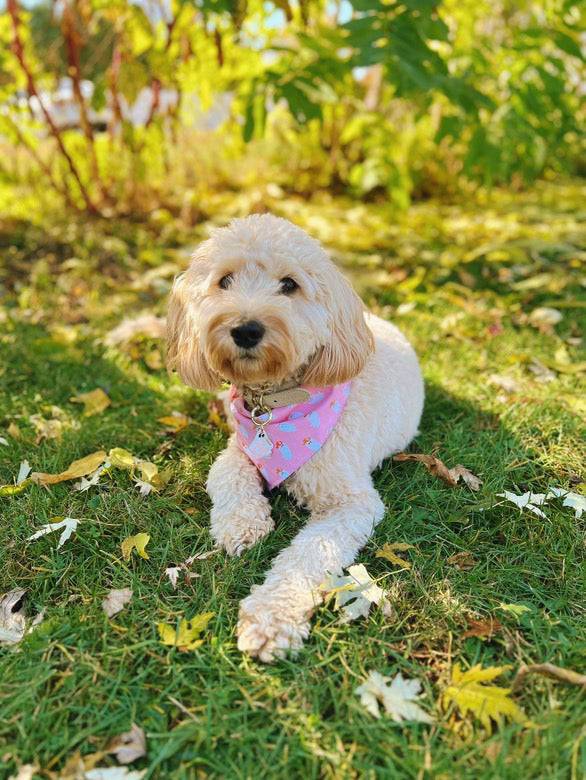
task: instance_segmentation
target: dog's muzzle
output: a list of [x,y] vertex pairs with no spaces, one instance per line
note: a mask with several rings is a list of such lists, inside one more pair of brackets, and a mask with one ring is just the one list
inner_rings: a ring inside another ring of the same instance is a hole
[[231,329],[231,335],[236,345],[244,349],[250,349],[256,346],[261,340],[265,332],[264,326],[260,323],[256,321],[249,321]]

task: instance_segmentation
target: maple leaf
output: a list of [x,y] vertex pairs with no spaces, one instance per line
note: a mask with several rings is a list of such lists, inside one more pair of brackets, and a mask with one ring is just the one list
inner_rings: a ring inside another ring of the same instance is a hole
[[367,680],[354,692],[360,696],[362,705],[373,715],[378,718],[380,717],[379,700],[395,722],[410,721],[415,721],[432,724],[434,719],[420,707],[416,701],[421,687],[420,680],[410,680],[403,678],[399,672],[389,685],[389,677],[385,677],[375,670],[370,670]]
[[128,602],[132,599],[133,593],[131,589],[126,588],[124,589],[114,589],[110,591],[102,602],[102,607],[107,616],[111,617],[121,611]]
[[529,492],[519,495],[506,491],[502,493],[497,494],[498,497],[503,497],[517,506],[521,510],[525,509],[543,518],[548,519],[544,512],[539,509],[538,506],[542,505],[547,499],[545,494],[536,494]]
[[482,480],[465,467],[458,463],[455,467],[449,469],[449,473],[456,483],[461,479],[474,491],[478,491],[482,484]]
[[456,705],[463,717],[469,712],[478,719],[486,730],[491,730],[491,720],[498,721],[505,717],[529,726],[528,720],[522,710],[509,696],[511,689],[485,685],[485,683],[493,680],[512,667],[508,666],[483,668],[478,664],[465,672],[461,671],[460,665],[456,663],[452,670],[452,683],[442,692],[440,700],[443,708],[447,710],[451,704]]
[[385,543],[383,547],[375,553],[375,557],[380,558],[384,558],[388,560],[392,563],[407,568],[411,568],[411,563],[397,555],[396,555],[395,551],[405,551],[409,549],[415,549],[414,545],[403,543]]
[[204,639],[199,639],[199,635],[204,630],[215,613],[211,612],[198,614],[190,620],[181,619],[178,629],[166,624],[157,624],[157,629],[159,633],[162,643],[168,646],[177,646],[180,651],[187,651],[196,649],[203,644]]
[[325,600],[335,595],[335,609],[343,608],[343,614],[340,622],[345,623],[368,615],[371,604],[380,605],[383,613],[389,617],[392,612],[392,608],[384,592],[371,578],[363,564],[348,567],[348,576],[332,577],[317,588],[324,594]]
[[34,472],[30,475],[32,479],[44,485],[53,484],[72,479],[83,477],[94,472],[107,458],[105,451],[98,451],[80,459],[72,462],[65,471],[58,474],[51,474]]
[[68,517],[63,517],[61,518],[52,518],[55,522],[50,523],[43,525],[39,531],[27,538],[27,541],[35,540],[45,535],[53,532],[63,527],[63,530],[60,536],[57,548],[58,549],[68,540],[76,529],[80,521],[76,519]]
[[146,740],[144,730],[133,723],[129,732],[125,732],[114,739],[107,752],[115,754],[117,761],[121,764],[129,764],[141,757],[145,756],[147,752],[146,747]]
[[149,557],[145,550],[147,544],[150,539],[150,535],[144,533],[140,533],[133,536],[128,537],[124,539],[121,546],[124,560],[129,561],[131,556],[132,550],[136,549],[137,553],[144,559],[149,559]]
[[499,602],[499,608],[515,616],[518,620],[520,616],[527,612],[531,612],[533,610],[531,608],[523,605],[510,604]]
[[106,462],[97,468],[93,473],[88,476],[90,478],[82,477],[81,480],[73,485],[74,489],[80,492],[85,492],[98,483],[102,474],[109,471],[111,464],[108,460]]
[[93,416],[102,412],[112,403],[108,395],[100,388],[97,388],[92,391],[69,398],[72,403],[80,403],[84,405],[83,415],[86,417]]
[[553,497],[564,497],[563,506],[572,507],[575,511],[576,520],[582,518],[582,513],[586,511],[586,497],[580,494],[574,493],[561,488],[553,488],[547,493],[546,500],[547,500]]

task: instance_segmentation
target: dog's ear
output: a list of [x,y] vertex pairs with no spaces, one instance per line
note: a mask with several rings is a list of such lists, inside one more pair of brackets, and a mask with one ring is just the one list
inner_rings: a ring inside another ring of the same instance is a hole
[[176,278],[171,291],[167,316],[167,369],[175,369],[183,381],[194,388],[210,391],[216,391],[222,382],[220,376],[210,368],[202,351],[193,309],[193,302],[194,291],[186,277],[189,271]]
[[303,382],[308,385],[317,387],[343,383],[357,376],[361,371],[374,348],[373,336],[364,319],[364,304],[340,272],[333,265],[325,280],[322,298],[330,314],[330,340],[318,350],[308,366]]

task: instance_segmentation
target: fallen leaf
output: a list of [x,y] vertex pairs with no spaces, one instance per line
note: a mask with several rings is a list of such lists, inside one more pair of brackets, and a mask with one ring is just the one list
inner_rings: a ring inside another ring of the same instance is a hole
[[179,567],[169,567],[164,570],[165,575],[168,577],[173,587],[175,591],[178,579],[181,568]]
[[26,488],[30,484],[31,480],[27,478],[31,468],[27,460],[23,460],[20,465],[18,474],[15,485],[4,485],[0,486],[0,496],[7,495],[14,495],[23,492]]
[[[176,566],[166,568],[164,572],[170,581],[175,591],[180,572],[184,572],[186,578],[188,582],[192,579],[200,577],[201,575],[197,573],[190,572],[189,565],[200,556],[194,556],[179,564]],[[209,557],[205,552],[202,556]]]
[[476,475],[460,464],[458,464],[449,470],[450,475],[456,483],[461,479],[474,491],[479,491],[482,481]]
[[58,419],[47,420],[40,414],[34,414],[29,417],[29,420],[33,425],[37,434],[36,443],[37,444],[44,439],[55,439],[60,438],[63,432],[64,425],[62,421]]
[[214,548],[214,549],[195,554],[187,559],[185,562],[186,565],[190,565],[193,561],[198,560],[202,560],[207,559],[211,557],[216,554],[219,550],[219,548]]
[[150,494],[153,489],[153,485],[151,483],[135,478],[134,482],[136,486],[140,488],[140,495],[144,497]]
[[35,774],[39,772],[39,767],[35,764],[28,764],[20,766],[20,767],[17,775],[11,775],[7,780],[32,780]]
[[178,629],[166,624],[156,624],[162,643],[169,646],[177,646],[180,651],[186,651],[193,650],[202,645],[204,640],[198,638],[201,633],[207,626],[209,622],[215,613],[213,612],[198,614],[190,620],[181,619],[180,624]]
[[415,549],[414,545],[403,543],[385,543],[381,549],[377,551],[375,557],[380,558],[384,558],[388,560],[392,563],[407,568],[411,568],[411,563],[397,555],[394,551],[404,551],[410,549]]
[[26,622],[23,599],[27,589],[17,588],[1,596],[0,602],[0,641],[10,645],[18,643],[24,635]]
[[76,519],[68,517],[52,519],[58,522],[50,523],[42,526],[40,530],[27,538],[27,541],[35,540],[45,535],[63,528],[57,547],[58,550],[71,536],[76,529],[80,521]]
[[546,662],[546,663],[528,665],[522,664],[518,670],[512,685],[511,690],[514,692],[518,690],[528,674],[539,674],[558,681],[580,686],[586,687],[586,675],[577,673],[573,670],[562,668]]
[[144,559],[149,559],[149,557],[145,550],[146,546],[150,539],[150,535],[144,533],[140,533],[133,536],[127,537],[122,543],[122,552],[124,560],[129,561],[131,556],[132,550],[136,549],[137,553]]
[[491,374],[488,378],[489,384],[497,387],[507,393],[511,393],[520,392],[521,386],[519,382],[509,377],[503,376],[496,374]]
[[447,563],[456,567],[464,571],[468,571],[474,568],[476,564],[476,561],[470,551],[461,551],[447,558]]
[[136,461],[136,467],[139,471],[143,480],[151,483],[153,479],[158,472],[158,467],[154,463],[140,459]]
[[575,511],[575,515],[576,519],[580,519],[586,510],[586,497],[580,494],[575,493],[559,488],[553,488],[547,493],[545,501],[553,497],[564,497],[563,506],[572,507]]
[[348,576],[332,577],[317,588],[323,594],[326,602],[330,597],[335,596],[335,609],[343,608],[341,623],[345,623],[368,615],[371,604],[380,605],[383,613],[387,616],[392,615],[392,608],[384,592],[371,578],[363,564],[348,567]]
[[503,628],[502,624],[497,620],[493,618],[479,621],[468,617],[467,621],[469,628],[465,633],[461,635],[460,639],[463,639],[471,637],[482,638],[491,638],[494,634],[502,632]]
[[21,438],[21,434],[19,429],[17,425],[13,422],[11,422],[7,428],[7,432],[10,436],[14,438],[19,439]]
[[141,780],[147,772],[147,769],[139,770],[131,770],[126,767],[111,767],[109,768],[97,768],[87,771],[81,776],[83,780]]
[[155,316],[151,314],[144,314],[132,319],[126,319],[120,324],[109,332],[104,339],[104,343],[108,346],[114,346],[131,340],[138,336],[149,338],[164,338],[165,334],[166,320]]
[[544,383],[557,380],[555,374],[540,361],[536,358],[532,357],[528,365],[529,370],[535,375],[536,381]]
[[128,602],[132,599],[133,593],[131,589],[126,588],[124,589],[114,589],[110,591],[102,602],[102,607],[107,616],[111,617],[121,611]]
[[422,463],[432,475],[438,477],[447,484],[452,487],[456,487],[457,483],[453,476],[442,461],[434,456],[422,454],[417,454],[399,453],[393,457],[393,460],[398,462],[407,461],[413,461]]
[[122,734],[115,738],[108,751],[115,754],[117,761],[121,764],[128,764],[146,755],[146,740],[144,730],[133,723],[130,731]]
[[29,474],[31,470],[31,468],[27,460],[23,460],[20,464],[19,470],[16,483],[17,486],[21,485],[25,481]]
[[69,400],[74,403],[82,403],[84,406],[83,415],[86,417],[93,416],[102,412],[111,404],[111,400],[107,394],[100,388],[97,388],[92,391],[72,397]]
[[89,479],[83,476],[80,481],[74,484],[73,488],[78,491],[85,492],[98,483],[102,474],[110,470],[111,464],[108,460],[98,468],[93,474],[89,475]]
[[230,428],[227,422],[228,418],[226,411],[225,393],[221,392],[207,404],[209,419],[215,427],[225,433],[230,433]]
[[5,446],[9,446],[9,443],[6,438],[0,436],[0,444],[4,445]]
[[108,459],[113,467],[128,469],[134,468],[135,462],[134,456],[128,451],[122,448],[111,448],[108,454]]
[[100,450],[81,459],[74,461],[65,471],[58,474],[52,474],[33,472],[30,478],[44,485],[54,484],[60,482],[85,476],[95,471],[107,458],[106,452]]
[[168,433],[178,434],[194,421],[191,418],[184,414],[177,412],[173,412],[172,415],[159,418],[156,421],[162,423]]
[[429,724],[433,722],[433,718],[421,708],[417,702],[417,697],[421,687],[420,681],[404,679],[399,672],[389,685],[390,677],[385,677],[376,671],[371,670],[366,681],[354,692],[360,696],[361,704],[376,718],[380,718],[379,700],[395,722],[400,723],[404,721],[416,721]]
[[526,716],[520,708],[509,696],[511,689],[484,685],[512,667],[508,666],[482,668],[480,663],[463,673],[458,662],[452,668],[452,682],[442,693],[440,699],[443,708],[447,710],[451,704],[456,704],[463,718],[469,712],[479,720],[488,732],[491,728],[491,720],[498,721],[505,717],[529,726]]
[[518,495],[508,491],[504,491],[506,492],[497,494],[498,497],[503,497],[517,506],[521,510],[525,509],[543,518],[547,519],[546,514],[537,507],[542,504],[547,500],[545,494],[534,494],[530,492],[527,492],[521,495]]
[[539,330],[544,333],[552,333],[555,325],[557,325],[563,318],[563,314],[557,309],[546,307],[538,307],[531,312],[528,317],[528,322]]
[[4,642],[9,645],[15,644],[21,641],[25,633],[32,633],[34,627],[40,624],[43,619],[45,610],[44,608],[32,619],[29,629],[25,632],[26,624],[26,617],[23,599],[27,589],[17,588],[3,595],[0,599],[0,643]]
[[517,619],[525,613],[530,612],[533,610],[531,608],[524,605],[509,604],[507,603],[499,602],[499,608],[504,611],[516,617]]

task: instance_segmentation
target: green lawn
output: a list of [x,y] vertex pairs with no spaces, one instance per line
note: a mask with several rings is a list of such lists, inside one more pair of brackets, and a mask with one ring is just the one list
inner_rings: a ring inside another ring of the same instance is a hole
[[[345,626],[330,606],[317,610],[309,640],[298,658],[266,666],[241,656],[235,645],[238,604],[303,522],[306,514],[280,493],[273,500],[276,531],[237,560],[220,553],[192,565],[199,577],[172,588],[163,569],[213,546],[208,531],[209,502],[204,487],[208,468],[225,443],[225,434],[210,421],[206,397],[185,387],[157,364],[161,342],[148,338],[112,349],[100,341],[123,317],[145,311],[163,314],[168,285],[207,226],[189,232],[157,214],[151,225],[11,219],[0,220],[0,342],[0,433],[10,445],[0,447],[0,484],[11,482],[25,458],[36,471],[57,472],[91,452],[120,446],[173,472],[167,488],[142,499],[127,471],[115,470],[86,493],[75,492],[70,481],[45,488],[33,484],[17,495],[0,497],[0,593],[25,587],[28,616],[46,607],[44,622],[15,646],[0,645],[0,777],[9,777],[23,763],[38,763],[40,777],[56,776],[76,750],[84,756],[97,752],[135,721],[147,734],[148,756],[132,765],[154,778],[515,778],[577,779],[586,776],[586,690],[531,675],[515,698],[534,724],[529,727],[503,722],[487,734],[477,722],[441,712],[437,703],[454,663],[511,666],[496,683],[509,686],[520,663],[548,662],[586,672],[586,521],[556,499],[544,507],[547,519],[523,511],[495,496],[504,490],[542,492],[555,485],[584,493],[584,419],[586,408],[583,379],[584,261],[586,254],[586,187],[549,183],[525,193],[482,194],[467,204],[419,204],[399,219],[386,207],[315,198],[313,203],[267,199],[266,207],[295,220],[328,245],[375,311],[394,320],[412,339],[423,365],[428,394],[420,435],[409,451],[437,454],[449,467],[461,462],[484,480],[480,493],[444,485],[417,463],[385,463],[374,476],[388,512],[358,559],[390,594],[396,615],[390,620],[379,612]],[[354,692],[371,669],[423,680],[423,706],[438,717],[435,725],[399,724],[367,714]],[[201,648],[186,654],[160,644],[155,624],[214,611]],[[66,515],[83,521],[59,551],[55,533],[29,543],[25,540],[45,522]],[[113,402],[102,414],[86,418],[71,396],[102,387]],[[128,587],[135,591],[131,604],[109,621],[100,607],[108,589]],[[411,569],[400,569],[374,554],[386,542],[409,542]],[[121,540],[139,532],[149,533],[148,559],[122,560]],[[156,419],[175,410],[187,413],[195,422],[176,436],[165,435]],[[472,622],[493,616],[505,628],[491,639],[462,638]],[[62,437],[38,442],[31,415],[62,421]],[[564,314],[558,325],[540,330],[528,315],[544,305]],[[475,566],[464,571],[447,560],[460,550],[472,553]],[[550,368],[552,381],[541,381],[532,369],[534,358]],[[509,393],[488,380],[496,374],[517,382]],[[225,201],[216,222],[243,208],[241,203]],[[499,607],[500,602],[529,607],[519,618]],[[6,433],[11,422],[18,426],[20,439]]]

